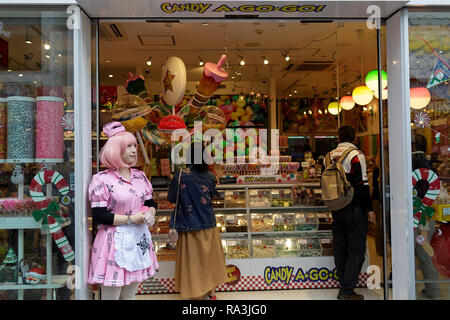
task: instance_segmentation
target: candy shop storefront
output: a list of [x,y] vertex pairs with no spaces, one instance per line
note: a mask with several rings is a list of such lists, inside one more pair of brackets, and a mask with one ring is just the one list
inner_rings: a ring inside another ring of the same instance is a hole
[[[360,148],[379,169],[379,228],[376,253],[366,255],[358,287],[376,286],[380,299],[449,299],[448,233],[450,168],[448,143],[449,57],[450,7],[442,1],[237,1],[61,0],[31,1],[2,1],[0,16],[0,298],[8,300],[86,300],[97,299],[98,288],[87,283],[92,241],[98,227],[93,224],[87,191],[92,174],[104,169],[99,162],[98,154],[107,139],[101,125],[115,119],[122,119],[131,105],[154,110],[141,116],[146,120],[133,131],[139,142],[139,166],[151,180],[158,208],[155,226],[150,229],[160,265],[157,275],[139,285],[138,294],[174,293],[174,247],[167,245],[168,219],[174,206],[167,201],[167,184],[174,169],[162,119],[175,113],[186,127],[193,125],[191,109],[203,109],[207,126],[224,120],[222,130],[279,129],[279,136],[269,138],[268,149],[279,149],[282,163],[276,175],[264,175],[258,166],[230,164],[215,167],[220,197],[215,200],[216,218],[226,256],[229,281],[216,290],[225,291],[336,288],[330,214],[320,199],[319,158],[334,145],[338,126],[346,123],[356,128]],[[205,62],[212,62],[227,71],[220,84],[204,89],[200,81]],[[354,88],[368,91],[370,100],[358,102]],[[432,166],[417,165],[417,157],[423,155]],[[392,286],[377,286],[377,279]],[[172,74],[184,74],[182,82]],[[236,152],[231,157],[249,155]]]

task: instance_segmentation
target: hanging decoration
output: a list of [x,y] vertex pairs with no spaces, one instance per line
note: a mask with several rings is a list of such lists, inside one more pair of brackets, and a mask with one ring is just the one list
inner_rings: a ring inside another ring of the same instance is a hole
[[[384,89],[382,89],[382,100],[384,100],[388,99],[388,89],[386,88]],[[379,95],[378,90],[374,90],[373,93],[376,99],[379,99]]]
[[440,84],[446,81],[450,78],[450,68],[449,66],[436,51],[426,40],[418,36],[417,37],[417,38],[423,41],[434,54],[435,56],[436,54],[437,59],[427,85],[426,88],[428,89],[432,87]]
[[372,101],[373,97],[373,92],[366,86],[362,85],[355,88],[352,93],[352,97],[356,104],[361,105],[366,105],[370,103]]
[[414,123],[417,127],[422,128],[428,127],[430,124],[431,119],[429,115],[425,112],[421,112],[415,114],[414,117]]
[[342,107],[336,102],[330,102],[327,107],[328,111],[329,112],[333,115],[337,115],[342,111]]
[[412,184],[414,188],[417,183],[422,180],[426,180],[428,184],[428,189],[423,198],[421,199],[414,195],[413,202],[413,218],[414,230],[419,224],[426,225],[426,217],[431,218],[434,214],[435,209],[431,206],[436,198],[439,194],[440,190],[440,181],[437,174],[433,170],[426,168],[419,168],[414,170],[412,174]]
[[351,110],[355,105],[355,101],[354,101],[352,96],[343,96],[340,100],[340,104],[342,108],[342,109],[347,110]]
[[163,101],[174,108],[177,104],[181,102],[183,98],[186,86],[186,69],[183,60],[178,57],[173,56],[168,58],[162,68],[161,81],[162,88],[163,94]]
[[414,88],[410,88],[410,107],[414,109],[422,109],[426,107],[429,103],[431,99],[431,96],[429,90],[424,87],[418,87]]
[[68,130],[73,131],[74,129],[74,115],[72,112],[68,112],[63,115],[60,122],[61,122],[61,126],[62,126],[64,130]]
[[[378,91],[378,70],[376,69],[371,71],[366,75],[365,82],[366,86],[373,91]],[[382,70],[381,73],[382,80],[381,81],[382,89],[386,88],[388,83],[387,80],[387,75],[386,71]]]

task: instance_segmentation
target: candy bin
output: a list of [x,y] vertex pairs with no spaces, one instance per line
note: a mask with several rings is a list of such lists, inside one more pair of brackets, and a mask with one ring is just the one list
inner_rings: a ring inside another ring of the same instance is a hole
[[226,230],[226,224],[225,215],[221,214],[216,214],[216,226],[220,233],[227,231]]
[[273,220],[274,226],[273,231],[294,231],[295,229],[295,217],[293,213],[285,213],[281,214],[274,214],[273,216]]
[[254,239],[252,240],[253,248],[253,258],[274,258],[275,256],[275,251],[274,240],[272,239]]
[[272,214],[251,214],[252,230],[252,232],[272,232],[273,230],[273,223]]
[[232,190],[226,190],[225,193],[225,207],[228,208],[245,208],[246,206],[246,197],[245,190],[236,190],[230,191]]
[[276,257],[297,257],[298,255],[299,244],[297,238],[278,238],[274,240],[274,241],[276,253],[275,252]]
[[332,216],[331,212],[324,212],[322,213],[317,213],[318,221],[318,230],[332,230]]
[[248,225],[247,218],[246,214],[227,214],[225,220],[226,218],[226,232],[247,232],[248,230]]
[[169,232],[169,225],[170,217],[168,216],[158,216],[156,220],[156,224],[157,234],[168,234]]
[[269,189],[263,189],[259,190],[250,190],[249,193],[249,206],[250,208],[271,207],[271,193]]
[[35,142],[34,138],[35,124],[35,99],[33,98],[21,96],[9,96],[7,100],[7,162],[15,162],[30,163],[35,161],[34,156]]
[[226,251],[226,258],[229,259],[243,259],[248,258],[250,257],[249,250],[248,240],[244,239],[240,240],[227,240],[226,243],[227,250]]
[[218,193],[212,200],[212,204],[214,208],[224,208],[224,191],[218,191]]
[[295,229],[298,231],[316,231],[318,228],[318,219],[316,214],[314,213],[300,213],[295,215]]
[[332,237],[330,236],[325,236],[320,238],[320,242],[322,250],[322,256],[333,256],[333,244]]
[[319,238],[302,238],[298,240],[299,246],[299,256],[304,257],[311,257],[320,256],[322,255],[322,251],[320,243]]
[[160,241],[155,241],[154,244],[155,252],[157,256],[157,260],[160,261],[175,261],[176,259],[176,249],[175,245]]
[[271,195],[272,207],[289,207],[293,205],[293,199],[292,190],[290,189],[272,189],[271,191]]

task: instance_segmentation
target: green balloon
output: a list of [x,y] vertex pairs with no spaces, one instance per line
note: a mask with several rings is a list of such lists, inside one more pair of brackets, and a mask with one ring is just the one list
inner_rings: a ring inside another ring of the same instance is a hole
[[235,101],[237,101],[239,97],[238,95],[234,95],[233,97],[232,95],[232,100]]

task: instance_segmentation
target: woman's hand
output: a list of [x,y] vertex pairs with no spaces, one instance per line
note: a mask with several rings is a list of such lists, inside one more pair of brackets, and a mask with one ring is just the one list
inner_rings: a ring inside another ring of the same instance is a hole
[[146,224],[151,227],[154,225],[155,221],[155,215],[156,211],[154,207],[150,207],[145,213],[144,211],[143,217]]
[[137,212],[137,213],[131,216],[131,222],[134,224],[141,224],[145,223],[144,216],[144,212]]

